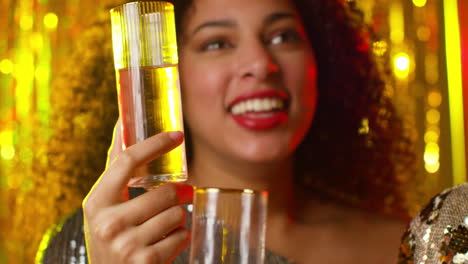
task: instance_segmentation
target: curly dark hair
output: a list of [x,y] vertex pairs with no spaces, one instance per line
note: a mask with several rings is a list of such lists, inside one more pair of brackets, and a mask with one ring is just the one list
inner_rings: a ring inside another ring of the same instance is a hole
[[[385,66],[377,60],[372,51],[372,42],[377,37],[364,22],[363,15],[356,7],[354,1],[332,0],[293,0],[302,19],[316,57],[318,72],[318,92],[319,96],[317,109],[312,126],[296,152],[296,185],[307,196],[313,193],[327,198],[353,204],[371,210],[383,208],[389,212],[402,212],[403,202],[398,178],[413,172],[415,157],[410,133],[404,130],[403,122],[398,116],[390,98],[385,95],[386,86],[390,84],[386,77]],[[175,5],[177,29],[183,28],[184,19],[191,10],[192,0],[170,0]]]
[[383,208],[394,212],[403,209],[400,178],[407,174],[414,173],[415,155],[413,151],[413,142],[411,133],[397,114],[391,100],[386,94],[386,89],[389,84],[385,65],[379,64],[372,50],[372,43],[376,38],[372,31],[364,22],[363,16],[352,1],[343,1],[297,0],[295,2],[302,17],[316,55],[318,70],[318,79],[319,99],[315,119],[310,130],[298,151],[298,167],[302,169],[297,173],[299,182],[304,181],[310,184],[302,185],[330,198],[357,204],[370,209],[378,209]]

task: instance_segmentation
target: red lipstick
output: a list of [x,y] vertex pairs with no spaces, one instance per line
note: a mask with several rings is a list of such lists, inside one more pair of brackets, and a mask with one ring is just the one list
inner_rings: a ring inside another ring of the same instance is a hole
[[255,117],[253,118],[248,115],[252,113],[241,115],[231,115],[236,122],[241,126],[248,129],[253,130],[264,130],[271,129],[287,121],[287,115],[284,111],[280,111],[272,114],[271,116],[260,118]]
[[[238,125],[247,129],[252,130],[265,130],[274,128],[286,122],[288,117],[286,107],[283,106],[282,109],[276,110],[278,109],[273,110],[253,111],[245,112],[241,114],[235,114],[231,112],[231,116]],[[266,90],[264,91],[257,91],[246,93],[236,98],[230,103],[229,108],[231,111],[233,106],[244,101],[248,100],[268,98],[274,98],[279,99],[283,101],[283,105],[285,105],[287,100],[287,96],[285,92],[278,91],[272,90]]]

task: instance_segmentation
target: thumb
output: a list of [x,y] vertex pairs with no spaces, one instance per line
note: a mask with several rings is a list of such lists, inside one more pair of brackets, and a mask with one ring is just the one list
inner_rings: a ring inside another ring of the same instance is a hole
[[119,116],[113,131],[113,136],[111,145],[108,151],[108,155],[106,165],[106,169],[111,164],[122,150],[122,141],[121,132],[122,134],[121,120]]

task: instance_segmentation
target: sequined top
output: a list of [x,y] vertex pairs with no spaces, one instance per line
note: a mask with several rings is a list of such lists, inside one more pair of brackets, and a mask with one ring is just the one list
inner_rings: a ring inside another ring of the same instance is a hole
[[468,182],[446,190],[434,197],[424,209],[413,219],[408,230],[403,236],[399,257],[399,264],[468,264]]
[[[48,237],[53,237],[47,241],[43,241],[41,249],[38,252],[37,263],[50,264],[83,264],[88,263],[87,259],[86,250],[83,227],[83,210],[78,210],[62,224],[60,224],[52,229],[57,230],[56,234]],[[283,257],[266,250],[265,259],[265,264],[294,264],[294,262],[290,261]],[[189,263],[189,248],[187,248],[179,255],[175,259],[171,264],[185,264]],[[189,227],[190,223],[188,216],[186,226]]]

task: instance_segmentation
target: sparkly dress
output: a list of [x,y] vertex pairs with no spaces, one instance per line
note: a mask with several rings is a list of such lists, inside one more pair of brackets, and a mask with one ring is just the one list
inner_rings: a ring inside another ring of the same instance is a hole
[[[87,259],[83,227],[83,212],[81,209],[77,211],[62,224],[60,224],[52,228],[50,232],[56,233],[43,236],[47,239],[42,242],[39,250],[37,259],[40,259],[39,263],[48,264],[83,264],[88,263]],[[285,258],[266,250],[265,259],[265,264],[294,264]],[[189,248],[187,248],[171,263],[176,264],[189,264]],[[188,215],[186,226],[190,226],[190,218]]]
[[434,197],[424,209],[413,219],[408,230],[403,236],[399,257],[399,264],[468,264],[468,182],[446,190]]

